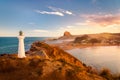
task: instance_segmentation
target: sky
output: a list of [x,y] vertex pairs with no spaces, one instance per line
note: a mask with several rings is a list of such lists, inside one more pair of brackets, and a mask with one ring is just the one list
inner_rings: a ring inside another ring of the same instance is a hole
[[67,31],[71,32],[71,34],[75,35],[84,34],[103,33],[103,32],[118,33],[120,32],[120,0],[0,0],[0,36],[18,36],[18,32],[21,30],[24,32],[25,36],[42,37],[53,37],[62,36],[65,31]]

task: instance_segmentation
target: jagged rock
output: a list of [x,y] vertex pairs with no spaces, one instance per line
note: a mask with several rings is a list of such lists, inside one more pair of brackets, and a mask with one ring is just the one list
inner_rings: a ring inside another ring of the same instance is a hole
[[45,59],[49,59],[49,58],[44,50],[39,50],[41,51],[36,51],[32,54],[34,55],[34,54],[38,55],[42,58]]
[[69,37],[72,36],[70,32],[66,31],[65,31],[63,36]]
[[81,64],[83,63],[81,62],[77,59],[69,54],[63,50],[55,46],[51,46],[43,42],[36,41],[38,42],[34,42],[31,46],[30,51],[34,52],[44,50],[47,55],[50,59],[58,60],[67,61],[69,63],[73,64],[82,68],[83,68],[85,67]]
[[70,33],[71,32],[65,31],[63,35],[64,36],[62,36],[57,39],[71,39],[75,37]]

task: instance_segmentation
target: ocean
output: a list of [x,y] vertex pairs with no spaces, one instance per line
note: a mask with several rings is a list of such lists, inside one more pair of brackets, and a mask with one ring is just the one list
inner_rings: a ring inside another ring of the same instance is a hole
[[[0,37],[0,54],[8,54],[17,53],[18,49],[18,38],[16,37]],[[31,44],[36,41],[41,41],[46,39],[49,37],[26,37],[24,41],[25,45],[25,49],[26,51],[30,49]]]

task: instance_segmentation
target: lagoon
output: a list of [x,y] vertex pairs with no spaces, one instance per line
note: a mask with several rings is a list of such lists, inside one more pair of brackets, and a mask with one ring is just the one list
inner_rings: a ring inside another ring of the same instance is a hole
[[105,68],[109,69],[112,73],[120,73],[120,46],[102,46],[98,47],[94,47],[82,48],[78,49],[80,48],[69,50],[66,51],[69,52],[69,53],[77,58],[84,63],[93,67],[99,70],[103,69],[104,68]]

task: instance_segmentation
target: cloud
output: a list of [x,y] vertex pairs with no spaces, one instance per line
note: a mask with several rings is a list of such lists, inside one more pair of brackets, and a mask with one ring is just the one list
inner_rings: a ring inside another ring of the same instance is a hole
[[72,15],[74,14],[70,11],[59,8],[54,8],[56,7],[49,6],[48,8],[54,11],[57,11],[65,14]]
[[45,11],[35,10],[35,12],[42,14],[47,14],[51,15],[64,16],[65,14],[69,15],[73,15],[74,14],[70,11],[59,8],[57,8],[49,6],[48,8],[52,10],[51,12],[47,11]]
[[44,32],[45,33],[50,31],[45,30],[37,29],[32,31],[37,32],[42,32],[43,33]]
[[37,13],[44,14],[56,15],[60,16],[64,16],[64,14],[60,12],[51,12],[45,11],[35,10]]
[[105,15],[101,14],[97,15],[95,14],[91,14],[93,15],[82,15],[82,17],[86,19],[86,24],[92,25],[95,26],[100,26],[104,27],[112,25],[120,25],[120,14],[113,14],[115,15],[111,14],[103,14]]
[[66,26],[66,28],[69,28],[67,29],[72,28],[75,26]]
[[75,24],[75,25],[84,26],[88,25],[84,22],[78,22],[76,23]]

